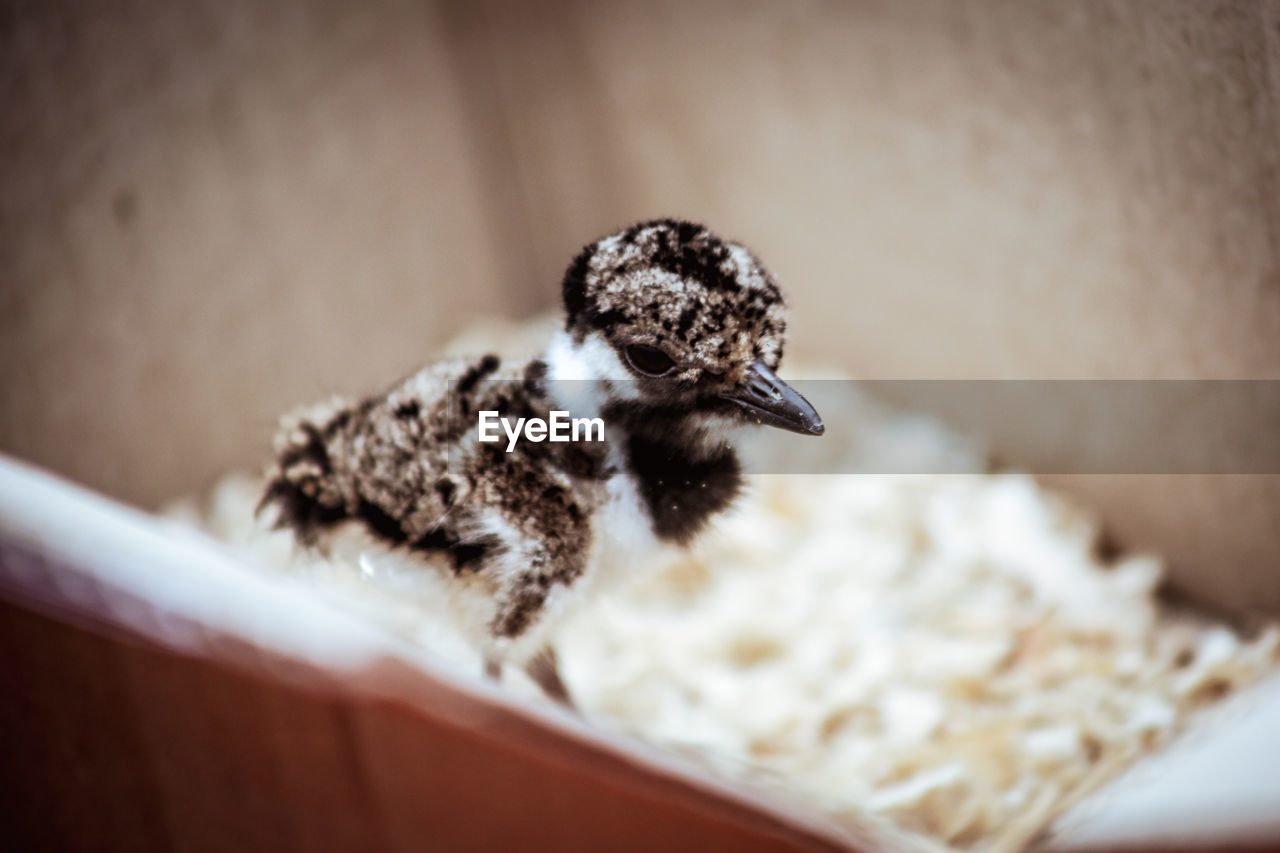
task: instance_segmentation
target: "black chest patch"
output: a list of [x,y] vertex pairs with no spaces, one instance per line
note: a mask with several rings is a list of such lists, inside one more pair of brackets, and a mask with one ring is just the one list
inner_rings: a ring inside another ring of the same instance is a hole
[[685,451],[670,444],[632,435],[627,446],[629,468],[638,481],[639,493],[649,508],[654,532],[661,539],[685,545],[702,530],[711,516],[727,507],[740,492],[742,479],[739,462],[732,449],[726,448],[705,458],[693,458]]

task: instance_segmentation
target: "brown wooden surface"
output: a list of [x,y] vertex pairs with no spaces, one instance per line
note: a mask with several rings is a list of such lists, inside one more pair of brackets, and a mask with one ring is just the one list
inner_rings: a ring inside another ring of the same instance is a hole
[[339,700],[131,642],[108,639],[6,604],[0,604],[0,644],[4,700],[0,702],[0,753],[4,760],[0,820],[6,850],[244,851],[603,850],[827,850],[823,845],[721,818],[691,803],[600,782],[566,766],[500,747],[479,732],[447,725],[398,703]]

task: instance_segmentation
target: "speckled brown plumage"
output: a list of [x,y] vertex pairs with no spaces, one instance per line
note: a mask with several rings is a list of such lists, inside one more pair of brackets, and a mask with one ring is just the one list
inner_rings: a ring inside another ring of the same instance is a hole
[[674,379],[692,384],[705,379],[737,379],[734,372],[757,358],[776,369],[781,358],[786,327],[785,304],[776,282],[755,256],[743,245],[723,240],[698,224],[667,219],[635,225],[619,234],[585,247],[569,268],[562,287],[567,329],[577,337],[598,329],[612,341],[638,340],[675,351],[682,368]]
[[545,366],[538,361],[504,370],[497,356],[442,362],[420,371],[383,396],[352,404],[335,401],[292,415],[277,438],[277,464],[262,502],[277,506],[279,523],[291,529],[303,544],[315,545],[325,530],[344,520],[356,520],[387,543],[445,557],[455,573],[484,571],[488,557],[511,546],[488,528],[484,514],[495,515],[537,547],[530,549],[530,563],[521,577],[498,585],[499,606],[490,629],[497,637],[520,635],[553,585],[571,583],[582,573],[590,531],[590,513],[598,497],[603,450],[592,454],[590,445],[521,443],[518,452],[506,453],[501,445],[476,441],[477,412],[497,409],[510,417],[546,417],[550,409],[538,378]]
[[[769,422],[816,434],[822,425],[806,402],[804,430],[762,411],[777,405],[766,396],[747,399],[750,383],[775,382],[785,331],[784,305],[778,287],[753,254],[693,223],[663,220],[640,224],[589,245],[574,260],[562,281],[567,330],[552,343],[544,359],[509,365],[495,355],[442,362],[411,376],[384,394],[357,401],[334,400],[285,419],[262,503],[303,545],[321,545],[328,529],[355,521],[388,544],[440,559],[438,569],[480,588],[491,604],[485,631],[497,648],[528,635],[555,599],[613,556],[604,545],[624,540],[605,524],[640,524],[654,542],[687,543],[740,491],[738,459],[722,433],[726,422]],[[604,442],[519,442],[511,453],[505,443],[477,441],[477,414],[489,409],[509,418],[548,418],[552,409],[569,409],[569,400],[606,422]],[[565,380],[577,380],[576,393],[567,392]]]

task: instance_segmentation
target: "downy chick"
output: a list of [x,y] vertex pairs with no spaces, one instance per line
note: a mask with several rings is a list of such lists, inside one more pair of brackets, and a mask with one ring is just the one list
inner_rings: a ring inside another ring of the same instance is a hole
[[[641,223],[589,245],[573,260],[562,281],[565,323],[542,357],[525,363],[504,363],[497,354],[430,365],[380,396],[321,405],[287,418],[277,440],[277,455],[260,508],[274,507],[276,526],[290,529],[303,545],[315,546],[339,524],[357,523],[388,544],[423,555],[423,571],[445,572],[459,595],[468,595],[472,637],[494,673],[504,660],[525,666],[551,696],[567,698],[546,645],[547,631],[569,602],[602,577],[639,568],[655,547],[686,545],[739,494],[743,478],[730,435],[744,424],[764,424],[818,436],[824,427],[812,405],[777,377],[786,327],[784,302],[775,280],[745,246],[720,239],[700,225],[667,219]],[[480,441],[481,415],[550,421],[556,411],[603,422],[603,440],[553,441]]]

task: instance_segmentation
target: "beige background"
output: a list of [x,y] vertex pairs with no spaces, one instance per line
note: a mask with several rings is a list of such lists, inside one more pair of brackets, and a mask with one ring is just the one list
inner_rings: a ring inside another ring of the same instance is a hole
[[[0,447],[147,507],[209,483],[220,471],[263,458],[276,414],[298,401],[381,386],[429,358],[456,328],[479,316],[521,317],[554,305],[560,271],[580,244],[631,220],[670,213],[699,219],[756,247],[786,285],[794,308],[790,354],[875,377],[1280,378],[1280,4],[1183,2],[1005,3],[273,3],[194,1],[73,10],[49,3],[7,4],[0,31]],[[1117,541],[1169,553],[1177,581],[1204,601],[1241,610],[1280,606],[1280,478],[1087,477],[1068,482],[1105,512]]]

